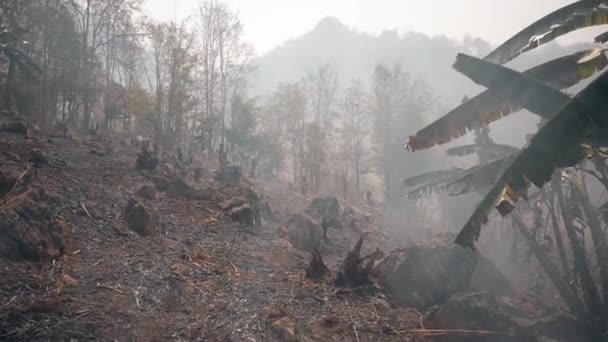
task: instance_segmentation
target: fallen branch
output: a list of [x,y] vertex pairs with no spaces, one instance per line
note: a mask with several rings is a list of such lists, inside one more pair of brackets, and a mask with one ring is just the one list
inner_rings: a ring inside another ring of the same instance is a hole
[[487,335],[510,335],[505,332],[499,332],[483,330],[460,330],[438,329],[414,329],[412,330],[400,331],[403,332],[409,332],[422,334],[426,334],[436,336],[451,334],[466,334]]
[[95,287],[99,288],[103,288],[111,290],[117,292],[121,294],[125,294],[126,293],[114,287],[106,285],[100,284]]
[[89,218],[93,218],[92,217],[85,205],[81,202],[80,204],[82,208]]

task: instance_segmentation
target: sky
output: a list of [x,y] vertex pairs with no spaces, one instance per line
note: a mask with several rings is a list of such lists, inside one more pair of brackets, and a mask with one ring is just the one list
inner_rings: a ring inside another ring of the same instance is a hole
[[[238,14],[245,26],[245,38],[255,47],[257,54],[263,54],[290,39],[295,38],[309,31],[323,18],[329,16],[335,17],[352,29],[364,32],[379,33],[384,30],[415,31],[433,35],[445,35],[452,38],[462,38],[467,34],[487,40],[494,44],[499,44],[521,29],[548,13],[574,1],[568,0],[432,0],[225,0]],[[193,13],[197,7],[198,0],[146,0],[146,12],[152,17],[163,20],[181,19]]]

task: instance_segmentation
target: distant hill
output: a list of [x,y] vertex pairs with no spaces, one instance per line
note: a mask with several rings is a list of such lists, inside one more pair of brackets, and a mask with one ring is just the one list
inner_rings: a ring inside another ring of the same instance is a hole
[[[288,41],[256,60],[257,68],[252,77],[252,89],[256,95],[270,94],[279,83],[297,81],[319,66],[327,63],[331,64],[338,73],[340,82],[343,86],[356,77],[367,83],[375,66],[380,63],[388,64],[401,63],[406,71],[416,77],[424,79],[433,87],[441,102],[441,107],[448,109],[457,104],[465,94],[470,96],[480,92],[481,88],[451,68],[456,56],[459,52],[482,57],[492,49],[491,44],[479,38],[465,37],[459,41],[443,36],[431,36],[414,32],[399,33],[395,31],[386,31],[378,35],[359,32],[349,28],[335,18],[327,17],[319,22],[311,31],[297,38]],[[536,117],[525,113],[520,113],[492,125],[494,137],[501,142],[521,146],[525,134],[535,131]],[[510,66],[521,70],[584,47],[583,45],[565,47],[554,42],[517,58]],[[404,132],[404,136],[414,132]],[[444,114],[436,113],[434,117]]]
[[[452,70],[451,65],[457,52],[464,52],[476,55],[480,55],[490,51],[490,45],[483,40],[470,38],[457,42],[443,36],[431,37],[424,34],[411,32],[399,35],[396,31],[387,31],[377,36],[352,30],[334,18],[329,17],[322,20],[309,32],[298,38],[288,41],[257,60],[258,69],[253,78],[254,88],[257,93],[264,94],[270,92],[280,82],[295,81],[301,78],[309,71],[322,64],[329,63],[339,72],[341,82],[345,83],[356,77],[366,82],[370,77],[375,66],[380,63],[391,64],[398,62],[413,75],[427,80],[449,100],[460,99],[462,96],[450,91],[461,86],[467,80]],[[469,88],[464,90],[472,91],[478,89],[469,82]]]

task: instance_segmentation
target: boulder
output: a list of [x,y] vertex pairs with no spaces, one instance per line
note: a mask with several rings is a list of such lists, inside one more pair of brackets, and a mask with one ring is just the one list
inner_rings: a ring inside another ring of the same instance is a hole
[[55,259],[71,251],[73,243],[70,229],[59,213],[59,198],[51,195],[40,189],[26,188],[20,192],[10,195],[0,210],[0,256],[14,260],[37,260]]
[[155,213],[149,208],[142,203],[134,199],[130,199],[124,211],[124,218],[129,228],[138,234],[144,236],[148,236],[156,234],[156,224],[157,222]]
[[471,279],[479,258],[477,253],[454,244],[442,244],[438,245],[419,245],[412,247],[400,249],[392,252],[376,266],[374,272],[379,279],[386,292],[399,302],[409,306],[418,307],[427,307],[445,302],[452,294],[469,289]]
[[437,336],[436,341],[463,342],[534,342],[538,340],[531,331],[522,327],[513,320],[510,315],[502,310],[498,301],[494,296],[486,292],[479,292],[475,293],[453,295],[447,302],[429,314],[425,320],[426,329],[439,329],[465,331],[483,331],[487,333],[472,333],[450,334],[442,336]]

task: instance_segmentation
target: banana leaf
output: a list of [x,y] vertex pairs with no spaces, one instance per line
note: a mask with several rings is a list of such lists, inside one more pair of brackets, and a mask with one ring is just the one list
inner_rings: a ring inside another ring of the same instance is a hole
[[507,166],[511,164],[517,154],[517,152],[495,160],[479,165],[473,167],[467,170],[456,177],[446,185],[447,193],[452,196],[457,196],[473,192],[480,192],[489,188],[495,183],[501,173]]
[[519,149],[512,146],[500,144],[474,144],[468,145],[458,146],[447,150],[446,153],[450,156],[464,156],[473,154],[484,153],[493,157],[493,158],[497,158],[505,156],[519,151]]
[[523,53],[553,40],[558,37],[582,28],[599,25],[608,24],[608,1],[604,0],[581,0],[561,8],[540,19],[522,30],[486,56],[483,60],[497,64],[504,64]]
[[[516,105],[493,94],[489,89],[457,107],[432,123],[428,125],[409,138],[406,148],[412,151],[428,148],[449,142],[466,134],[470,131],[481,128],[495,121],[520,110],[521,106]],[[544,82],[557,89],[562,89],[570,87],[591,76],[595,70],[600,70],[608,64],[606,56],[597,49],[589,49],[555,59],[525,71],[525,74]]]
[[405,195],[406,199],[413,200],[417,200],[425,196],[438,192],[444,192],[446,185],[453,179],[450,177],[441,179],[437,179],[428,183],[421,185],[410,191]]
[[603,44],[607,42],[608,40],[608,31],[596,36],[594,40],[596,44]]
[[588,144],[595,141],[597,136],[606,136],[608,132],[608,96],[608,72],[604,72],[572,99],[566,95],[524,74],[459,53],[454,68],[478,83],[486,87],[515,103],[522,105],[530,110],[550,116],[556,112],[555,116],[546,123],[507,167],[474,212],[457,237],[456,243],[463,246],[473,248],[479,236],[482,224],[486,223],[493,207],[506,216],[514,208],[513,204],[521,198],[526,198],[528,188],[531,183],[540,188],[547,182],[558,168],[571,167],[594,154],[594,148]]
[[455,169],[449,170],[441,170],[429,172],[412,177],[408,178],[403,181],[404,186],[411,187],[419,186],[423,185],[440,180],[447,179],[455,176],[461,173],[463,169]]

